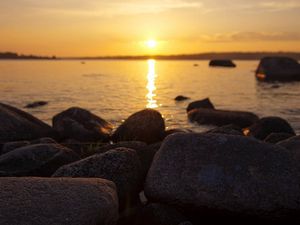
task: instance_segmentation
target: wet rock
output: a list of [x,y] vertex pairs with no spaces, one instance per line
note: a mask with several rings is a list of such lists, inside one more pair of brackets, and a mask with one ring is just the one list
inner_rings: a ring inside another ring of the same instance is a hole
[[215,128],[206,132],[207,133],[225,134],[232,135],[242,135],[242,136],[244,135],[241,129],[237,126],[230,124],[228,125],[227,125],[220,127]]
[[66,139],[70,138],[85,142],[86,141],[104,141],[108,139],[111,131],[112,131],[112,125],[108,122],[101,118],[84,109],[76,107],[72,107],[60,113],[53,117],[53,128],[58,132],[59,132],[62,137]]
[[300,135],[296,136],[290,138],[277,143],[279,145],[287,149],[293,150],[300,151]]
[[209,98],[206,98],[201,100],[195,101],[189,104],[187,108],[187,112],[188,112],[194,109],[203,109],[201,108],[213,109],[215,108],[213,104],[212,103]]
[[236,67],[236,65],[230,60],[225,60],[213,59],[215,60],[211,60],[209,63],[209,66],[214,67]]
[[30,103],[23,107],[26,108],[35,108],[47,105],[49,103],[46,101],[37,101]]
[[0,224],[3,225],[81,225],[114,225],[118,217],[118,199],[115,186],[112,182],[102,179],[73,179],[67,178],[61,179],[55,178],[30,178],[0,178]]
[[294,135],[287,133],[271,133],[271,134],[267,136],[264,140],[266,142],[275,144],[286,139],[293,137]]
[[258,141],[254,139],[236,135],[180,133],[168,137],[156,154],[146,179],[145,190],[146,197],[151,201],[169,204],[199,215],[204,212],[210,213],[213,217],[221,214],[239,216],[261,217],[275,220],[293,215],[300,209],[300,188],[299,169],[295,166],[297,162],[284,148]]
[[18,148],[23,147],[31,144],[30,143],[29,141],[17,141],[15,142],[8,142],[3,144],[1,154],[5,154]]
[[296,135],[293,129],[289,123],[285,120],[279,117],[264,117],[257,121],[251,126],[247,128],[244,130],[244,134],[248,136],[252,136],[258,139],[263,140],[269,135],[273,133],[287,133],[292,135]]
[[184,101],[189,99],[191,98],[184,96],[180,95],[178,96],[173,100],[178,101]]
[[124,148],[117,148],[119,149],[114,149],[102,154],[96,154],[87,158],[68,165],[66,165],[58,169],[52,177],[97,177],[110,180],[114,182],[117,187],[120,205],[120,211],[138,202],[138,194],[142,188],[142,181],[143,179],[141,175],[140,168],[141,168],[139,159],[135,151],[130,149]]
[[48,125],[44,123],[38,119],[27,113],[11,106],[1,103],[0,104],[0,142],[8,142],[13,141],[30,140],[37,139],[43,137],[48,137],[57,138],[57,133]]
[[56,144],[36,144],[34,145],[30,145],[19,148],[16,149],[0,156],[0,172],[1,176],[40,176],[44,177],[51,176],[57,169],[63,165],[79,160],[79,156],[71,150],[60,145]]
[[149,144],[161,141],[164,138],[165,126],[164,120],[162,116],[158,111],[151,109],[146,109],[133,114],[125,120],[125,122],[119,126],[112,136],[112,140],[115,142],[124,141],[140,141]]
[[196,122],[199,124],[213,125],[220,126],[228,125],[230,124],[241,127],[241,128],[249,126],[256,122],[258,119],[257,115],[253,113],[249,112],[238,111],[216,110],[212,109],[208,109],[202,108],[204,109],[195,109],[191,111],[188,112],[188,117],[191,122]]
[[165,133],[165,137],[166,137],[173,134],[178,133],[185,133],[192,132],[190,130],[180,129],[168,129],[170,130],[166,130]]

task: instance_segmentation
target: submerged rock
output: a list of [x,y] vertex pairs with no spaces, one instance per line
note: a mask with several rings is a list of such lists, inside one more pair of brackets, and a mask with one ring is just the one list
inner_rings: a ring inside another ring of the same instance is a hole
[[110,134],[112,130],[112,124],[84,109],[76,107],[72,107],[60,113],[53,117],[53,127],[62,137],[66,139],[70,138],[75,139],[81,141],[103,141],[108,140]]
[[118,199],[115,185],[110,181],[102,179],[47,178],[0,178],[0,224],[3,225],[90,225],[111,225],[115,224],[118,218]]
[[11,106],[1,103],[0,104],[0,142],[5,142],[25,140],[30,140],[37,139],[43,137],[48,137],[57,138],[57,133],[48,125],[38,119],[27,113]]
[[215,60],[211,60],[209,63],[209,66],[214,67],[236,67],[236,65],[230,60],[223,60],[213,59]]
[[135,151],[130,149],[124,148],[118,148],[106,152],[102,154],[96,154],[87,158],[62,167],[57,170],[53,175],[53,177],[96,177],[111,180],[116,184],[119,198],[120,206],[120,211],[127,207],[135,204],[138,200],[138,195],[142,188],[142,180],[143,180],[140,169],[141,168],[139,159]]
[[189,104],[187,108],[187,112],[188,112],[194,109],[200,109],[198,108],[203,109],[201,108],[213,109],[215,108],[213,104],[212,103],[209,98],[206,98],[201,100],[195,101]]
[[37,144],[21,147],[0,156],[0,176],[40,176],[45,177],[50,176],[60,167],[66,164],[79,160],[79,156],[71,150],[60,145],[56,144]]
[[49,103],[45,101],[35,101],[37,102],[30,103],[23,107],[26,108],[35,108],[47,105]]
[[264,117],[257,121],[252,125],[244,130],[244,133],[248,136],[252,136],[258,139],[263,140],[269,135],[273,133],[285,133],[293,135],[295,135],[295,132],[289,123],[285,120],[279,117]]
[[165,128],[165,124],[164,120],[162,116],[158,111],[151,109],[145,109],[135,113],[126,119],[124,123],[119,126],[112,136],[112,140],[115,142],[124,141],[140,141],[149,144],[161,141],[164,137]]
[[220,110],[208,109],[203,108],[201,109],[195,109],[188,112],[188,117],[191,122],[196,122],[199,124],[215,125],[220,126],[228,125],[230,124],[241,127],[241,128],[249,126],[256,122],[259,119],[258,116],[251,112],[235,111]]
[[184,96],[180,95],[178,96],[173,100],[178,101],[184,101],[189,99],[191,98]]
[[295,60],[291,58],[285,57],[264,57],[260,62],[256,71],[256,78],[261,81],[275,81],[273,80],[282,81],[295,81],[300,80],[300,64]]
[[247,216],[277,220],[277,219],[292,215],[300,210],[300,187],[299,170],[296,166],[298,162],[284,148],[258,141],[254,139],[235,135],[209,134],[184,134],[180,133],[168,137],[156,155],[147,176],[145,187],[146,197],[151,201],[172,205],[199,216],[205,212],[214,217],[218,215]]

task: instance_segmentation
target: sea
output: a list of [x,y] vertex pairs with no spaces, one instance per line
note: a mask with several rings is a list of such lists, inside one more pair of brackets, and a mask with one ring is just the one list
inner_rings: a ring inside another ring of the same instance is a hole
[[[89,110],[93,113],[110,122],[116,127],[130,115],[145,108],[152,108],[157,110],[163,115],[168,129],[178,128],[183,129],[189,129],[198,132],[213,128],[189,122],[187,117],[186,108],[190,102],[209,97],[217,109],[249,111],[255,113],[260,117],[271,116],[278,116],[284,118],[291,124],[298,134],[300,133],[300,82],[294,82],[282,83],[278,82],[270,83],[256,81],[254,74],[259,62],[255,61],[235,61],[237,68],[213,68],[208,66],[209,61],[159,60],[148,59],[150,60],[89,60],[85,61],[77,60],[0,60],[0,101],[19,108],[50,124],[54,115],[73,106],[81,107]],[[47,101],[48,105],[32,109],[23,108],[24,106],[35,101]],[[189,97],[187,101],[177,102],[173,99],[180,94]]]

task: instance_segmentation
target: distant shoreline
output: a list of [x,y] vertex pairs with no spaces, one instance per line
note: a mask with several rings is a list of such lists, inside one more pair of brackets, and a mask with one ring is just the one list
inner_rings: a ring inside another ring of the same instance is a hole
[[54,56],[50,57],[46,56],[24,55],[20,55],[16,53],[7,52],[1,53],[0,51],[0,60],[145,60],[149,59],[164,60],[205,60],[218,59],[241,60],[259,60],[264,57],[269,56],[273,57],[277,56],[281,56],[293,58],[300,61],[300,52],[231,52],[215,53],[213,52],[209,53],[189,54],[167,55],[150,55],[128,56],[106,56],[84,57],[58,57]]

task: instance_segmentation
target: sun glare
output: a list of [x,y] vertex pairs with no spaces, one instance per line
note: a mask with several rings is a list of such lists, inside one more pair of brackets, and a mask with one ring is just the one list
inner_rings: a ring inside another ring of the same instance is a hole
[[146,40],[146,44],[148,48],[152,48],[151,49],[156,47],[157,45],[157,41],[152,39],[147,41]]

